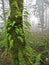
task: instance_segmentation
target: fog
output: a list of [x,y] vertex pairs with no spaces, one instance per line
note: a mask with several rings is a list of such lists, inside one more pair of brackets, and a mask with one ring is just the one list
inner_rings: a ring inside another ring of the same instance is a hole
[[9,5],[9,1],[7,0],[0,0],[0,32],[2,32],[2,28],[3,30],[5,26],[5,22],[8,16],[9,16],[9,11],[10,13],[9,9],[10,9]]
[[24,6],[27,12],[29,13],[28,18],[29,20],[28,21],[30,22],[31,26],[31,30],[34,32],[49,32],[49,6],[48,2],[49,2],[48,0],[27,0],[25,1],[24,2]]

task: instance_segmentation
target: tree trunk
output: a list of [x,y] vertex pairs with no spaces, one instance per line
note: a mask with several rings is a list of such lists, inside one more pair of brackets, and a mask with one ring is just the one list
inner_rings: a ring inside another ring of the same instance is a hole
[[[13,26],[10,26],[10,24],[7,24],[7,29],[10,28],[10,30],[7,30],[7,33],[9,33],[9,35],[11,35],[11,39],[13,40],[13,47],[11,48],[12,59],[14,60],[12,62],[14,62],[12,63],[13,65],[19,65],[19,59],[18,58],[19,49],[24,49],[25,48],[25,37],[24,37],[24,32],[23,32],[22,10],[23,8],[21,8],[21,10],[20,9],[18,11],[17,6],[20,8],[20,6],[24,7],[21,5],[21,1],[23,3],[22,0],[20,0],[19,1],[18,0],[16,1],[16,0],[13,0],[13,1],[12,0],[9,0],[11,11],[9,18],[8,18],[8,22],[12,24],[14,22],[16,23]],[[19,4],[16,6],[16,4]],[[21,15],[18,14],[21,13]],[[16,17],[18,15],[18,17]],[[20,33],[20,31],[22,32]],[[23,33],[21,34],[21,33]],[[23,39],[21,40],[21,39]],[[18,13],[17,13],[18,12]],[[19,30],[19,31],[18,30]],[[23,34],[23,35],[22,35]],[[10,45],[9,45],[10,46]],[[14,63],[14,64],[13,63]]]
[[[7,22],[7,28],[8,38],[11,36],[10,40],[8,39],[9,43],[8,41],[8,48],[9,46],[11,48],[12,60],[12,65],[25,65],[26,62],[27,64],[28,65],[32,65],[30,61],[30,58],[28,56],[30,56],[25,54],[27,54],[26,51],[25,47],[26,47],[25,34],[24,33],[23,26],[22,13],[23,7],[22,3],[23,5],[23,0],[9,0],[11,12]],[[13,40],[13,44],[12,42],[13,46],[11,47],[10,46],[10,42],[11,40]],[[23,60],[21,61],[20,59],[23,58],[25,60],[23,64]],[[21,52],[22,57],[20,58],[18,57],[21,55],[19,55]],[[27,59],[29,58],[29,60]],[[20,64],[21,62],[22,64]]]

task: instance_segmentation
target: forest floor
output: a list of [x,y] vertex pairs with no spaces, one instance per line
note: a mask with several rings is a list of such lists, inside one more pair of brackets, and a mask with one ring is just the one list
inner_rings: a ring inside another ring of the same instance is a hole
[[0,50],[0,65],[10,65],[10,57],[9,52],[6,56],[2,56],[2,52],[3,53],[1,49]]

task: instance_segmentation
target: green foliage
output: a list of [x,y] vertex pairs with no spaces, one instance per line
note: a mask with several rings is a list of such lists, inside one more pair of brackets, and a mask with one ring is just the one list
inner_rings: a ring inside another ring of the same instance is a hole
[[[8,45],[9,48],[8,49],[10,48],[11,53],[12,57],[12,61],[11,59],[12,63],[12,65],[32,65],[32,59],[31,61],[32,57],[32,50],[30,46],[29,45],[27,49],[27,47],[26,38],[25,40],[25,35],[23,27],[22,13],[23,8],[19,7],[21,6],[18,6],[22,4],[15,0],[11,1],[13,0],[9,0],[10,4],[11,12],[9,17],[7,21],[7,28],[6,26],[7,30],[7,35],[8,33],[7,37]],[[25,24],[28,28],[30,25],[27,21],[27,24],[25,21]],[[22,2],[22,1],[21,0],[21,2]],[[27,12],[26,11],[26,13],[27,13]]]
[[35,62],[36,63],[32,65],[40,65],[41,55],[40,53],[39,55],[37,55]]
[[8,37],[5,37],[5,31],[4,33],[0,33],[0,48],[5,46],[6,48],[3,54],[1,55],[6,55],[7,51],[7,48],[10,53],[12,58],[11,59],[12,64],[10,65],[42,65],[41,63],[43,60],[45,64],[48,64],[49,62],[49,36],[45,35],[41,37],[43,38],[39,39],[37,39],[33,37],[33,34],[30,29],[31,25],[30,24],[27,20],[27,18],[29,14],[27,11],[25,11],[24,16],[24,22],[22,19],[22,13],[23,7],[22,9],[19,5],[21,5],[21,3],[19,4],[18,1],[15,0],[11,1],[13,0],[9,0],[10,4],[11,11],[10,16],[9,16],[7,21],[6,22],[7,26],[6,24],[6,33],[7,31],[6,36]]
[[7,41],[5,31],[1,31],[3,32],[0,32],[0,49],[2,47],[6,47],[7,46],[6,41]]

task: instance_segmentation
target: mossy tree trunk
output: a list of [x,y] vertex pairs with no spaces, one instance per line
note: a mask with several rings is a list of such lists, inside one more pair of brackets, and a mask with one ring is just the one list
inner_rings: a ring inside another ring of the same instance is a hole
[[[31,62],[27,60],[28,58],[27,59],[25,58],[25,53],[26,51],[25,51],[26,42],[25,42],[25,35],[23,29],[22,11],[23,11],[23,5],[22,4],[23,4],[23,0],[9,0],[9,4],[10,4],[10,10],[11,10],[10,15],[7,22],[7,34],[9,35],[7,37],[8,37],[8,46],[11,49],[12,59],[13,61],[12,62],[13,62],[12,64],[14,65],[25,65],[25,63],[23,64],[23,61],[22,61],[22,64],[21,64],[21,60],[20,60],[22,57],[20,57],[20,59],[19,58],[20,55],[21,55],[21,52],[25,61]],[[30,63],[29,64],[27,63],[27,65],[30,65],[31,63]],[[20,51],[22,51],[20,52]],[[11,45],[11,46],[10,46]],[[20,54],[20,55],[19,54]],[[26,59],[26,60],[25,59]]]

